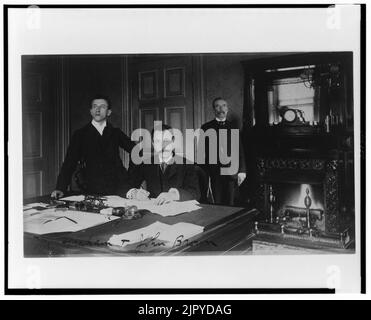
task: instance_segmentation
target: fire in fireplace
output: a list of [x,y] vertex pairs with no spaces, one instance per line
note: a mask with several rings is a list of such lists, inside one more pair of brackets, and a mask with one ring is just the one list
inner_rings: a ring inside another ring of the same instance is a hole
[[345,247],[349,242],[349,228],[343,225],[339,209],[338,174],[338,164],[336,160],[328,161],[324,159],[304,159],[260,158],[258,162],[258,170],[260,177],[257,199],[257,206],[261,213],[261,219],[256,222],[255,228],[256,232],[278,233],[284,236],[296,237],[300,239],[307,238],[311,241],[319,241]]
[[272,192],[275,201],[272,203],[273,209],[273,215],[277,221],[286,221],[288,227],[294,227],[298,228],[303,227],[308,227],[306,200],[311,202],[308,208],[309,212],[310,226],[319,230],[325,231],[325,222],[323,201],[324,197],[323,190],[323,186],[319,184],[302,184],[280,183],[272,184]]

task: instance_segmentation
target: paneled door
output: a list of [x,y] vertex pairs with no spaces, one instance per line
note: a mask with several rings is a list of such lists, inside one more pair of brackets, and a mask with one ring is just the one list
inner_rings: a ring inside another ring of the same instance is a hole
[[55,101],[56,90],[55,85],[56,64],[55,60],[45,58],[25,57],[22,60],[22,126],[23,148],[23,198],[25,199],[48,194],[54,189],[56,181],[56,156],[57,152],[56,121],[56,111],[57,109]]
[[[145,56],[143,57],[129,58],[129,72],[132,112],[132,130],[139,128],[144,128],[151,131],[154,125],[154,121],[159,120],[168,125],[181,131],[185,137],[185,128],[194,128],[194,114],[192,74],[192,58],[184,56],[167,56],[163,57]],[[181,151],[185,141],[180,139],[177,146]],[[150,144],[145,146],[144,151],[149,153],[150,149]]]

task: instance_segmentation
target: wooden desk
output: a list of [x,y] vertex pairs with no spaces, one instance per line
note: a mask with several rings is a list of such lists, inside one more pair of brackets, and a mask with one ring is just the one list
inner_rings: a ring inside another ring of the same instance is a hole
[[[251,254],[250,236],[257,213],[255,209],[249,210],[244,208],[207,205],[201,205],[202,208],[196,211],[182,214],[175,216],[163,217],[157,214],[149,213],[137,220],[126,220],[118,219],[101,225],[75,232],[39,235],[24,233],[24,257],[78,256],[92,256],[163,255],[240,254]],[[204,232],[192,238],[188,242],[180,243],[170,248],[154,247],[148,246],[138,250],[127,250],[123,247],[113,246],[106,243],[113,234],[119,234],[147,226],[157,221],[171,225],[182,221],[204,226]],[[37,201],[47,200],[42,198]]]

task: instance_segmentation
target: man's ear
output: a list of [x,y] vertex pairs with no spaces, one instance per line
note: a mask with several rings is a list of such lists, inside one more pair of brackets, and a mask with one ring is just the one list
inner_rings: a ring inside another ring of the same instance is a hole
[[107,116],[110,116],[112,112],[112,110],[110,109],[108,109],[107,114]]

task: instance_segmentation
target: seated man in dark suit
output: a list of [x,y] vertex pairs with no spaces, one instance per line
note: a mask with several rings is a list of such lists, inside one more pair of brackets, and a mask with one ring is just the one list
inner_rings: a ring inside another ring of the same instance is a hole
[[[154,151],[150,164],[143,163],[138,165],[134,165],[129,168],[129,173],[132,187],[127,194],[127,198],[143,200],[149,197],[156,198],[158,204],[162,204],[174,201],[199,200],[200,196],[200,190],[197,176],[194,165],[189,164],[185,164],[185,159],[175,155],[173,143],[174,137],[171,127],[164,124],[159,129],[155,128],[151,134]],[[144,180],[146,182],[147,190],[141,189],[140,187]]]
[[88,194],[107,195],[115,194],[124,196],[129,188],[128,175],[120,157],[120,147],[130,153],[136,144],[118,128],[115,128],[107,121],[112,112],[110,102],[108,97],[100,95],[96,95],[91,101],[89,107],[92,120],[86,125],[73,134],[68,150],[57,180],[56,189],[52,192],[51,197],[56,198],[62,197],[66,193],[68,185],[70,185],[72,176],[77,167],[79,162],[83,164],[83,174],[85,188],[81,191]]

